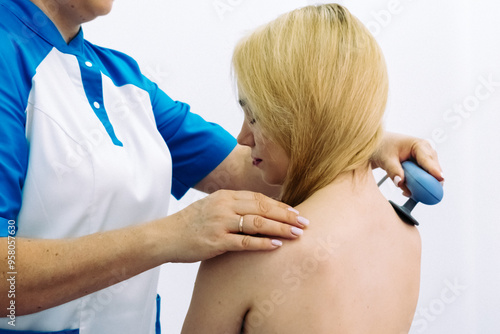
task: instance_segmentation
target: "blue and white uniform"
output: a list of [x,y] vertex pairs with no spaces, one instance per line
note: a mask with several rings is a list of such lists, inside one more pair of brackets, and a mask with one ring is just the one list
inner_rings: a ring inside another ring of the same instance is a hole
[[[178,198],[207,175],[229,154],[236,144],[235,139],[221,128],[190,112],[188,105],[174,101],[143,75],[135,61],[122,53],[96,46],[84,40],[82,31],[67,45],[57,29],[44,13],[28,0],[0,0],[0,237],[7,237],[9,221],[17,223],[17,237],[54,239],[78,237],[102,231],[107,231],[153,220],[167,215],[170,193]],[[160,271],[156,268],[103,290],[54,308],[31,315],[16,317],[15,328],[8,324],[9,318],[0,319],[0,334],[15,331],[55,332],[91,334],[128,333],[155,333],[157,281]]]

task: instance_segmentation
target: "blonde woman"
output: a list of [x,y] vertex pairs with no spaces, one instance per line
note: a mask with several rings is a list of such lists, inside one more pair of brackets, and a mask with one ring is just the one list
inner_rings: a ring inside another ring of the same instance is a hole
[[[233,60],[245,120],[237,141],[251,148],[253,161],[267,183],[282,185],[282,200],[310,219],[307,233],[297,240],[285,242],[280,250],[272,254],[252,253],[229,253],[201,263],[191,304],[182,333],[370,333],[397,334],[409,332],[419,293],[421,242],[417,228],[404,223],[379,191],[371,171],[370,158],[380,143],[383,132],[382,121],[388,93],[388,82],[385,62],[379,46],[365,27],[342,6],[334,4],[304,7],[284,15],[243,39],[236,48]],[[253,226],[242,225],[240,231],[251,234]]]

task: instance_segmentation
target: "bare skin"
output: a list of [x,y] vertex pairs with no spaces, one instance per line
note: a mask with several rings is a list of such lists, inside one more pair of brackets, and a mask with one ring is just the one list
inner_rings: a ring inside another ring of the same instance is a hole
[[113,0],[30,0],[36,5],[47,15],[56,26],[64,39],[68,43],[77,35],[83,23],[91,21],[99,16],[107,15],[112,10]]
[[400,334],[409,330],[418,299],[421,244],[417,229],[402,222],[387,201],[380,193],[371,174],[366,170],[353,177],[351,173],[344,174],[328,186],[322,189],[296,208],[309,217],[311,222],[306,234],[298,240],[286,243],[279,251],[266,255],[262,253],[229,253],[202,263],[196,283],[192,301],[182,333],[298,333],[369,333]]

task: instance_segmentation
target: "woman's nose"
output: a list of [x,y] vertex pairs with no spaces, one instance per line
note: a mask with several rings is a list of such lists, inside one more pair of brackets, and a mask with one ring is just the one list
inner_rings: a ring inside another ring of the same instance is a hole
[[245,120],[243,123],[242,127],[238,136],[237,135],[237,140],[238,144],[246,146],[253,147],[254,145],[254,141],[253,134],[250,128],[249,127],[248,122]]

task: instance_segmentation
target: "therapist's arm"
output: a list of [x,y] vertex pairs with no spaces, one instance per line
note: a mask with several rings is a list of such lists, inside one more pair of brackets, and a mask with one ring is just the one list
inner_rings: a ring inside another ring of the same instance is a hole
[[193,188],[203,192],[208,193],[221,189],[234,190],[246,190],[261,193],[272,198],[277,198],[280,193],[281,187],[267,184],[263,179],[260,170],[252,165],[251,150],[249,147],[237,144],[231,153],[208,175]]
[[[11,289],[9,280],[11,270],[8,265],[8,238],[0,238],[0,317],[7,316],[10,300],[15,300],[17,316],[38,312],[70,301],[110,286],[167,262],[194,262],[207,259],[229,251],[256,250],[273,250],[279,248],[271,238],[251,236],[247,234],[269,235],[291,239],[298,237],[291,233],[291,225],[300,226],[297,214],[289,210],[287,205],[250,192],[219,191],[200,200],[173,215],[154,221],[135,226],[72,239],[54,240],[15,238],[15,298],[7,298]],[[257,215],[263,217],[259,226],[245,225],[245,235],[238,233],[238,222],[241,215]]]
[[7,309],[11,300],[15,301],[15,315],[20,316],[41,311],[70,301],[115,284],[161,264],[166,259],[158,244],[159,235],[153,231],[160,233],[161,229],[148,224],[148,226],[141,226],[92,235],[75,239],[52,240],[17,238],[8,240],[15,240],[15,275],[9,274],[10,270],[7,263],[8,238],[0,238],[1,269],[0,274],[0,316],[4,317],[9,313]]

